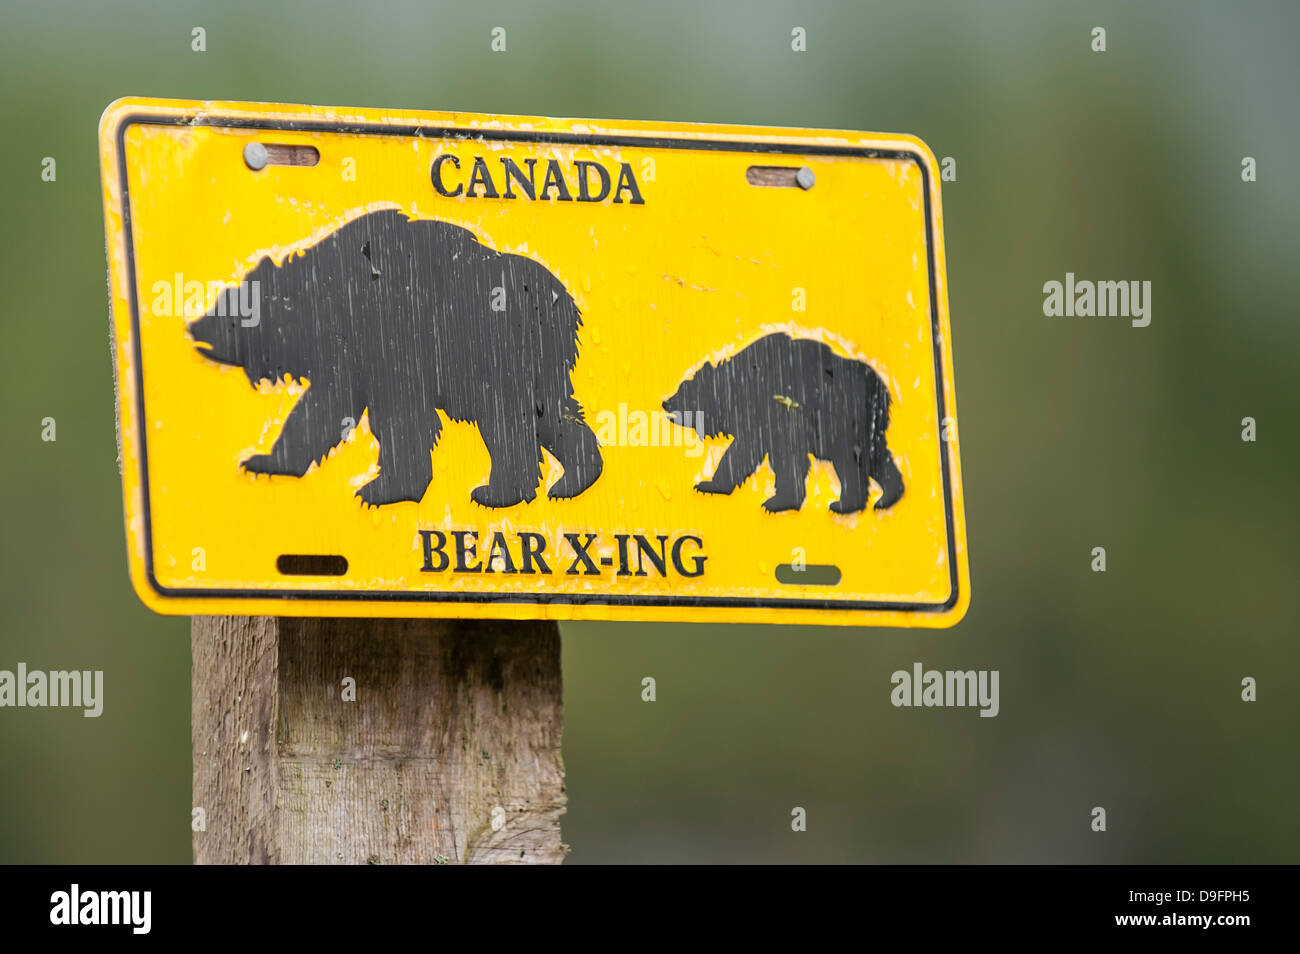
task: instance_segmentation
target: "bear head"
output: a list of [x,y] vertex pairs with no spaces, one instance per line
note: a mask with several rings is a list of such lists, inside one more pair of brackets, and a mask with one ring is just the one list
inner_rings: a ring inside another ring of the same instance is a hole
[[694,374],[682,381],[672,396],[662,402],[662,406],[669,420],[680,426],[694,429],[701,437],[710,438],[725,434],[725,397],[718,392],[724,380],[713,364],[707,362]]
[[297,270],[289,260],[280,268],[269,258],[263,258],[238,284],[224,288],[206,314],[188,326],[188,332],[198,350],[206,357],[219,363],[241,367],[253,385],[264,379],[275,384],[287,374],[311,378],[310,355],[316,351],[305,340],[312,330],[314,318],[312,298],[295,275]]

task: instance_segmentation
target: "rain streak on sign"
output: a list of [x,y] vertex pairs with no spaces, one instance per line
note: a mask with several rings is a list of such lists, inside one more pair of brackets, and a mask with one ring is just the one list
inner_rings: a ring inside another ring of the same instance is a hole
[[908,136],[749,127],[626,123],[133,99],[112,104],[100,123],[129,561],[137,593],[158,612],[180,613],[702,620],[944,626],[957,622],[970,600],[936,162],[924,144]]

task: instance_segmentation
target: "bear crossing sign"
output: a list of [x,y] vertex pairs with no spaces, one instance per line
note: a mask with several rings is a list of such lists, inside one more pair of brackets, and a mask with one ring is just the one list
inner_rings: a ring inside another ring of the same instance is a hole
[[852,132],[127,99],[108,107],[100,131],[126,529],[131,577],[142,601],[159,612],[193,614],[640,619],[950,626],[963,615],[970,595],[936,159],[917,138]]

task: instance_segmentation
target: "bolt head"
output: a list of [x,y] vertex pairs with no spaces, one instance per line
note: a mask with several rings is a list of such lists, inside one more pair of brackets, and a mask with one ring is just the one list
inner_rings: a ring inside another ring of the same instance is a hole
[[251,142],[244,147],[243,157],[247,166],[254,171],[258,171],[266,167],[269,162],[269,154],[264,145],[258,142]]

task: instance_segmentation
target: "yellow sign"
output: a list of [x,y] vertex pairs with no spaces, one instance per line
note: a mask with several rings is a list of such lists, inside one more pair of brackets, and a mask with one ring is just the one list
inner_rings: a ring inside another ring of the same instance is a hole
[[522,617],[950,626],[965,613],[969,591],[937,165],[926,145],[909,136],[771,128],[129,99],[108,107],[100,131],[129,569],[138,595],[155,611],[185,614]]

